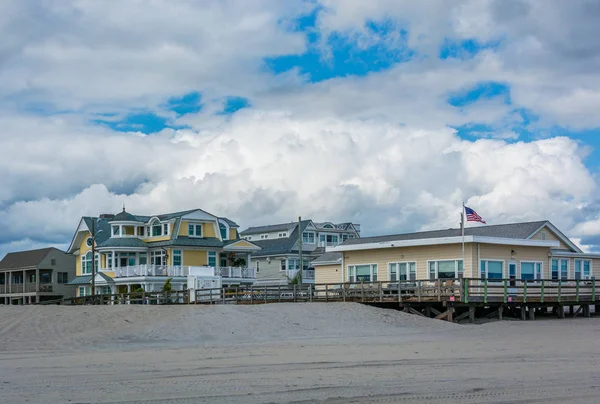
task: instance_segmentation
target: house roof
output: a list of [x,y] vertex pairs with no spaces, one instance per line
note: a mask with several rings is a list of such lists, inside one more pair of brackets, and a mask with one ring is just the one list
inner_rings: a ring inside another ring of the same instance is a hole
[[[465,236],[477,236],[507,238],[522,239],[526,239],[541,227],[550,222],[546,221],[536,221],[534,222],[514,223],[510,224],[490,225],[465,228]],[[455,229],[438,230],[410,233],[361,238],[349,239],[342,243],[343,246],[393,241],[413,240],[433,238],[456,237],[461,237],[461,229]]]
[[210,237],[202,238],[192,238],[184,236],[180,236],[175,239],[168,240],[155,242],[149,242],[144,244],[149,247],[156,247],[175,246],[210,247],[223,247],[224,243],[217,238]]
[[235,222],[229,219],[224,217],[220,217],[219,219],[225,221],[229,226],[230,227],[235,228],[239,228],[239,225]]
[[119,247],[142,248],[148,247],[148,244],[143,241],[139,239],[134,237],[126,238],[117,237],[115,238],[110,238],[98,245],[98,248]]
[[[90,275],[81,275],[83,276],[78,276],[73,279],[66,284],[70,285],[87,285],[91,284],[92,276]],[[110,277],[101,272],[98,272],[97,275],[101,276],[105,281],[109,282],[113,282],[114,280]]]
[[117,214],[111,219],[108,221],[113,222],[142,222],[139,218],[125,211],[123,207],[123,211]]
[[[254,254],[254,256],[267,256],[272,255],[292,253],[297,242],[299,233],[298,230],[298,226],[296,226],[293,232],[287,237],[274,239],[258,240],[252,240],[253,243],[261,247],[261,251]],[[304,231],[308,225],[312,223],[311,220],[303,220],[301,224],[301,231]],[[269,227],[268,225],[263,227]]]
[[326,252],[311,262],[314,265],[321,265],[337,263],[341,263],[342,259],[342,253],[340,252]]
[[47,255],[50,252],[54,250],[61,252],[63,252],[53,247],[45,248],[40,249],[8,253],[0,262],[0,269],[9,269],[31,267],[37,267]]
[[[290,222],[288,223],[283,223],[270,225],[250,227],[239,233],[242,235],[249,235],[263,233],[275,232],[287,230],[289,231],[290,229],[295,227],[299,222]],[[309,220],[302,222],[311,222]]]

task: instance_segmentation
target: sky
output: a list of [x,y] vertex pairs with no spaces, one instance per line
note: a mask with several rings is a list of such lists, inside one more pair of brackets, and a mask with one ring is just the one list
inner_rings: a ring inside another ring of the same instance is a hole
[[204,1],[0,0],[0,229],[0,258],[7,252],[48,246],[67,247],[82,216],[119,212],[124,204],[132,214],[151,214],[198,208],[236,221],[242,227],[292,221],[299,216],[316,220],[360,223],[363,236],[458,226],[462,200],[491,224],[549,219],[586,251],[600,251],[600,112],[600,2],[593,0],[457,0],[453,1],[353,0],[242,0]]

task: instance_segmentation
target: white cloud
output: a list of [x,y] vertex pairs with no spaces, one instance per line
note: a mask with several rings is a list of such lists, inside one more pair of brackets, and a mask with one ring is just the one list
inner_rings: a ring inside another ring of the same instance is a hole
[[[117,13],[103,1],[69,1],[58,2],[6,1],[0,19],[0,118],[4,124],[0,133],[0,227],[0,250],[68,242],[80,216],[118,211],[123,203],[135,213],[153,213],[198,207],[233,218],[243,226],[293,220],[299,215],[317,220],[352,220],[361,223],[365,234],[455,226],[461,201],[466,200],[491,223],[547,218],[575,237],[594,237],[600,233],[596,222],[597,185],[583,162],[588,149],[565,137],[507,144],[518,136],[512,129],[521,119],[514,108],[526,108],[539,115],[538,129],[559,125],[574,128],[600,127],[600,89],[597,8],[593,3],[476,0],[449,2],[323,0],[317,23],[324,58],[330,55],[326,40],[329,34],[347,35],[360,49],[376,43],[399,47],[399,36],[366,29],[366,22],[386,20],[408,33],[408,46],[416,52],[413,60],[364,77],[342,77],[314,84],[294,70],[275,76],[265,70],[264,57],[301,54],[307,49],[305,35],[290,29],[295,18],[315,8],[314,2],[262,0],[209,2],[169,1],[124,2]],[[199,90],[206,106],[201,112],[176,119],[189,129],[163,131],[150,136],[116,132],[89,123],[90,115],[109,111],[123,114],[135,109],[149,109],[173,117],[162,107],[168,98]],[[492,99],[459,110],[447,104],[448,93],[466,89],[481,81],[500,81],[511,87],[512,106]],[[436,55],[446,37],[484,42],[502,39],[501,46],[466,60],[439,60]],[[460,140],[450,127],[470,122],[486,123],[493,128],[492,139]],[[248,96],[254,108],[242,110],[230,118],[214,115],[222,106],[222,96]],[[64,113],[47,117],[34,111],[58,109]]]

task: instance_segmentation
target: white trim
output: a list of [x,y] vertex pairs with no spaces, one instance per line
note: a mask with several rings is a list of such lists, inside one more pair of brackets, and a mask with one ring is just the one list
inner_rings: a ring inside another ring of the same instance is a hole
[[79,238],[80,234],[80,232],[86,231],[91,234],[91,232],[88,227],[83,217],[80,220],[80,222],[67,251],[67,253],[74,254],[79,248],[80,243],[81,245],[81,241],[79,242],[77,246],[75,246],[75,241]]
[[[490,258],[492,259],[485,258],[483,259],[479,259],[479,264],[477,270],[477,274],[480,276],[475,276],[476,278],[480,278],[481,276],[481,263],[490,261],[495,262],[501,262],[502,264],[502,279],[507,278],[507,273],[508,268],[504,259],[498,259]],[[488,275],[488,269],[486,264],[485,273],[485,279],[489,280]],[[463,270],[464,272],[464,268],[463,266]]]
[[527,239],[531,239],[531,238],[545,227],[551,230],[554,234],[556,236],[568,246],[574,250],[579,253],[583,252],[579,247],[572,242],[557,228],[551,223],[548,220],[544,225],[540,226],[537,230],[527,237]]
[[590,271],[589,278],[585,278],[583,274],[583,266],[580,267],[581,275],[581,280],[587,280],[593,278],[593,260],[589,258],[575,258],[573,261],[573,277],[575,280],[575,262],[577,261],[581,261],[581,262],[585,261],[589,261],[590,265]]
[[342,259],[340,258],[335,261],[327,261],[311,262],[311,263],[313,267],[316,266],[335,265],[340,264],[342,261]]
[[[562,280],[562,271],[560,263],[561,260],[566,260],[567,262],[567,275],[566,279],[568,280],[572,279],[570,276],[570,263],[571,259],[569,258],[565,258],[551,257],[550,261],[549,272],[549,280],[550,278],[553,282],[557,282],[561,280]],[[555,259],[559,261],[558,266],[558,279],[554,280],[552,278],[552,260],[556,260]]]
[[[417,280],[418,268],[417,261],[396,261],[392,262],[388,262],[387,269],[388,267],[388,276],[387,280],[391,282],[395,282],[400,281],[399,277],[400,277],[400,271],[399,265],[402,264],[407,264],[407,277],[406,281],[411,281],[410,276],[410,269],[408,265],[414,263],[415,265],[415,279],[413,280]],[[391,278],[391,269],[390,267],[392,264],[397,265],[397,277],[396,281],[392,281]],[[463,270],[464,272],[464,268],[463,266]]]
[[520,260],[517,268],[518,270],[518,274],[517,279],[522,279],[522,265],[523,263],[527,263],[540,264],[540,278],[537,278],[535,272],[535,265],[534,268],[534,277],[533,281],[536,281],[540,279],[546,279],[544,276],[544,263],[543,261],[531,260]]
[[559,257],[570,258],[570,257],[574,258],[589,259],[600,258],[600,254],[596,253],[584,253],[566,252],[554,250],[551,250],[550,253],[551,257]]
[[[372,280],[373,276],[373,266],[377,267],[376,268],[377,281],[379,281],[379,265],[376,263],[363,263],[359,264],[347,265],[347,273],[349,276],[349,267],[353,267],[355,268],[355,272],[354,276],[356,280],[356,266],[365,266],[369,265],[370,267],[370,278],[371,278],[370,282],[376,282]],[[355,280],[350,280],[350,278],[348,278],[348,280],[343,282],[358,282]]]
[[[464,260],[461,258],[443,258],[445,259],[441,259],[427,260],[426,275],[426,279],[429,280],[430,278],[430,262],[439,262],[462,261],[463,263],[463,268],[462,272],[464,277],[465,265]],[[438,265],[436,265],[435,270],[435,278],[433,279],[439,279],[439,272]],[[458,264],[455,263],[455,278],[458,278]]]
[[[458,244],[462,243],[462,237],[459,236],[455,237],[448,237],[423,239],[403,240],[372,243],[341,245],[325,248],[329,252],[363,250],[391,248],[448,244]],[[465,243],[477,243],[507,245],[522,246],[545,247],[560,247],[559,241],[547,240],[541,240],[519,239],[493,237],[475,236],[465,236]]]

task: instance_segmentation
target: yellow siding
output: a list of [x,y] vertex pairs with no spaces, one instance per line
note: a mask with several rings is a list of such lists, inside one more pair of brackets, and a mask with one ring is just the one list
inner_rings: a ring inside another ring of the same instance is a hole
[[81,260],[81,256],[86,254],[92,248],[87,246],[86,241],[88,237],[90,237],[91,233],[85,230],[84,235],[84,236],[81,243],[79,247],[79,252],[77,256],[76,254],[76,275],[78,276],[82,275]]
[[207,265],[207,251],[183,250],[183,266],[202,266]]
[[209,223],[202,223],[203,229],[202,227],[204,237],[211,237],[216,238],[217,236],[215,232],[214,225],[215,224]]
[[180,226],[179,232],[178,236],[189,236],[188,227],[189,222],[185,221],[181,221]]
[[[513,261],[517,263],[517,276],[520,276],[520,261],[539,261],[543,263],[543,278],[550,278],[550,259],[548,255],[550,249],[547,247],[535,247],[513,246],[482,244],[480,246],[480,255],[482,260],[486,259],[493,260],[503,260],[504,264],[503,269],[505,277],[508,277],[508,262]],[[514,256],[512,253],[514,250]]]
[[[378,280],[383,281],[389,280],[388,264],[395,262],[416,262],[417,275],[417,279],[428,279],[427,260],[436,260],[462,259],[462,248],[461,244],[449,244],[443,245],[392,248],[355,251],[349,251],[344,253],[344,260],[345,270],[349,265],[368,264],[378,264]],[[473,250],[472,244],[465,244],[465,252],[464,277],[471,277],[474,260],[472,256]],[[347,279],[347,272],[345,276]]]
[[113,271],[105,271],[102,273],[112,278],[116,277],[115,276],[115,272]]
[[230,228],[229,240],[233,240],[237,239],[237,230],[233,228]]
[[561,241],[559,237],[549,229],[546,226],[539,231],[531,237],[531,239],[540,240],[542,240],[542,233],[545,233],[545,240],[548,240],[557,241],[560,243],[560,247],[557,248],[561,249],[570,250],[570,246],[569,248],[565,243]]
[[341,264],[335,264],[331,265],[323,265],[315,266],[315,284],[332,283],[337,283],[342,282]]

